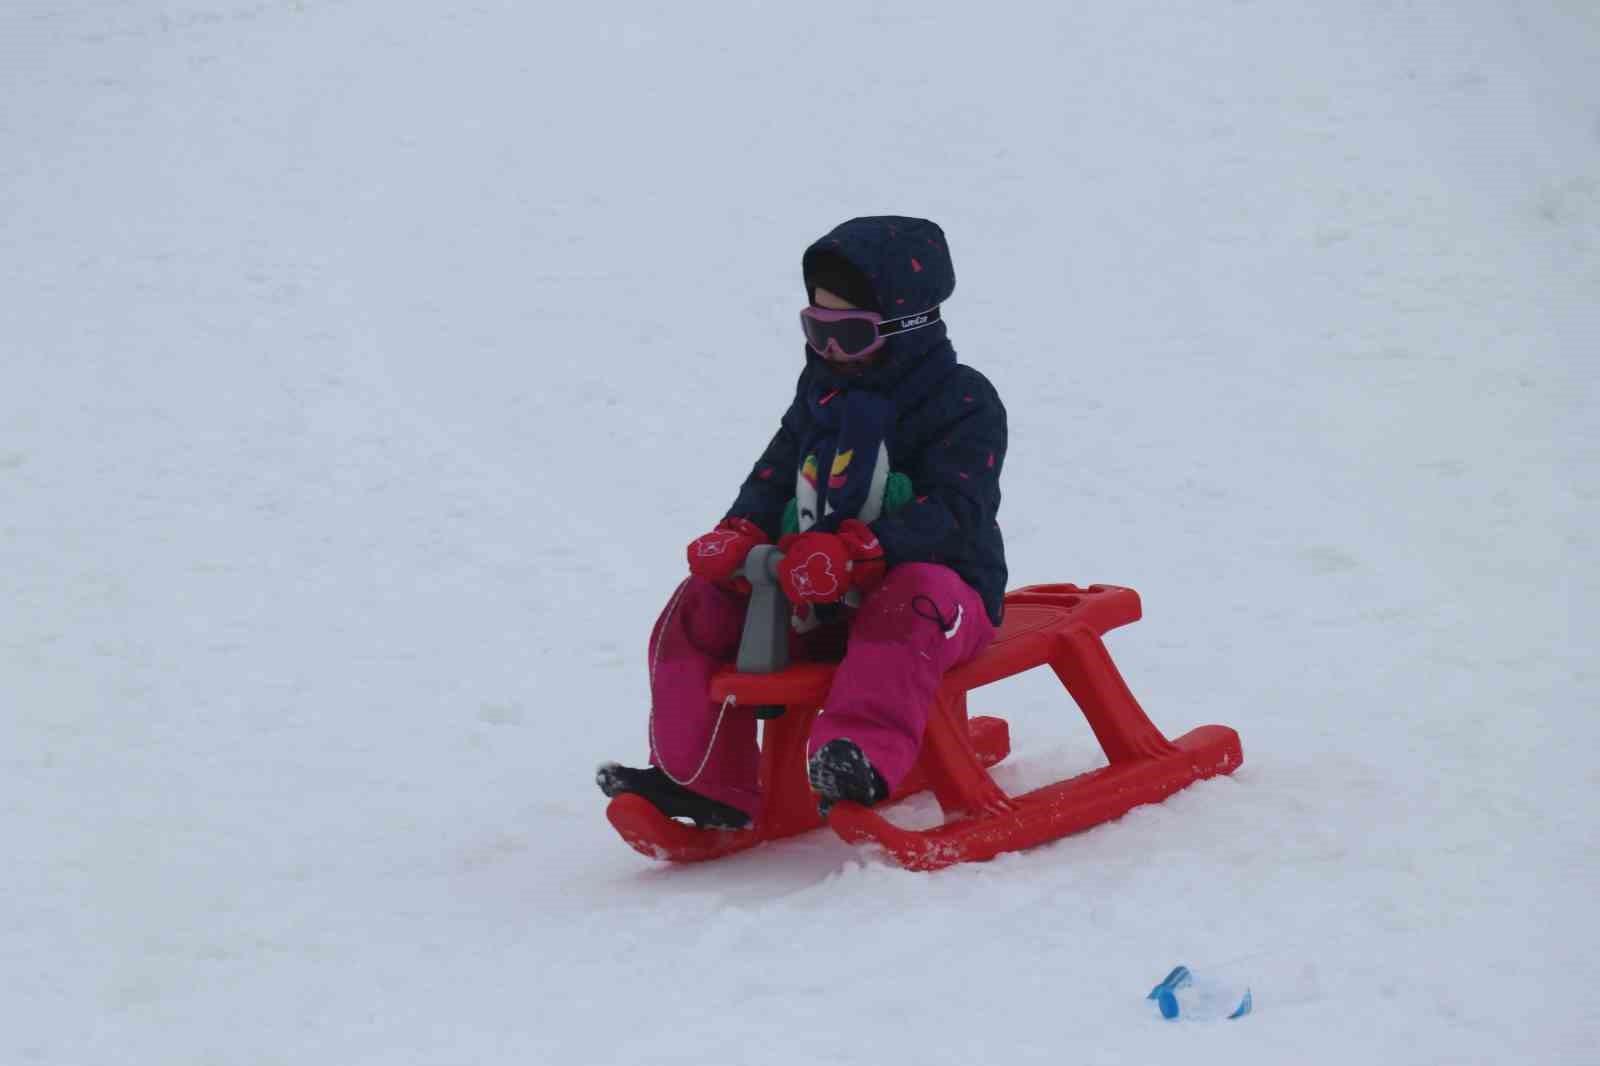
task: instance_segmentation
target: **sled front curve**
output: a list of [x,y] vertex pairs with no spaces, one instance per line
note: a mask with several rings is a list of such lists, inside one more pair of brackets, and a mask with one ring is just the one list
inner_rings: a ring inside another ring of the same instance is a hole
[[[1025,587],[1006,595],[1005,620],[989,649],[945,676],[930,713],[918,764],[890,801],[932,788],[947,821],[925,832],[898,828],[872,809],[841,802],[830,811],[829,824],[846,842],[875,844],[906,869],[928,870],[1032,847],[1119,817],[1135,806],[1157,802],[1197,780],[1233,771],[1243,762],[1239,737],[1227,726],[1204,725],[1171,742],[1149,720],[1122,679],[1101,639],[1107,631],[1139,619],[1142,607],[1135,590],[1109,585],[1046,584]],[[721,671],[710,684],[712,700],[734,699],[733,710],[782,704],[786,713],[764,722],[761,774],[764,808],[754,827],[740,831],[700,830],[670,820],[642,798],[627,795],[613,798],[607,815],[628,844],[651,858],[701,862],[822,825],[805,773],[807,735],[827,693],[836,664],[807,663],[768,675]],[[988,717],[967,718],[966,693],[975,688],[1048,664],[1080,707],[1108,759],[1108,766],[1014,797],[1008,796],[987,772],[1010,751],[1007,723]]]

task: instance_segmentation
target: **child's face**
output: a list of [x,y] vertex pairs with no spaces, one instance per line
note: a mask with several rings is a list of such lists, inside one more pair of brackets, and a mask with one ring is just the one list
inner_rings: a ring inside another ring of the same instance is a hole
[[842,297],[825,288],[819,286],[814,289],[813,304],[818,307],[830,310],[855,310],[859,308]]
[[[833,368],[834,372],[847,377],[857,376],[872,366],[879,365],[885,354],[881,351],[864,361],[845,361],[824,355]],[[813,302],[814,306],[829,310],[855,310],[860,309],[854,304],[825,288],[819,286],[814,289]]]

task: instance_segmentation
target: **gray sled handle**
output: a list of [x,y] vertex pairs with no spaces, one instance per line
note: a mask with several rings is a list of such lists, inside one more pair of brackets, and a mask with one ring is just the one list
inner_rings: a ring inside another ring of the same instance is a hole
[[752,589],[736,663],[738,671],[744,673],[770,673],[785,669],[789,664],[789,647],[788,642],[790,606],[778,582],[777,567],[784,556],[774,545],[760,545],[750,550],[744,565],[743,575],[750,584]]

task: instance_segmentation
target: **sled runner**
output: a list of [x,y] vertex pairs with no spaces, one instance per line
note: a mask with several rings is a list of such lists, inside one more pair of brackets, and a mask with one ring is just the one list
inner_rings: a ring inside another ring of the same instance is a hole
[[[936,696],[916,767],[886,804],[931,788],[945,816],[944,825],[923,831],[897,828],[874,809],[843,801],[832,806],[826,823],[848,843],[876,844],[904,868],[927,871],[1032,847],[1119,817],[1135,806],[1156,802],[1198,780],[1233,771],[1243,761],[1238,734],[1226,726],[1206,724],[1170,741],[1152,724],[1129,691],[1101,639],[1106,632],[1140,618],[1141,602],[1133,589],[1104,585],[1045,584],[1025,587],[1006,595],[1004,622],[990,647],[969,663],[946,674]],[[811,725],[827,694],[837,663],[804,663],[764,674],[725,669],[712,679],[710,698],[732,701],[728,713],[755,713],[764,718],[760,776],[765,808],[748,830],[703,830],[672,820],[639,795],[617,795],[608,808],[608,819],[629,844],[647,857],[673,861],[706,861],[823,825],[806,773],[806,744]],[[1013,797],[1004,793],[987,771],[1010,751],[1008,725],[1000,718],[967,716],[968,691],[1046,664],[1053,670],[1085,715],[1108,760],[1107,766]],[[772,627],[756,616],[767,610],[758,584],[745,636]],[[741,650],[740,660],[748,671],[751,657]],[[763,559],[746,573],[771,565]]]

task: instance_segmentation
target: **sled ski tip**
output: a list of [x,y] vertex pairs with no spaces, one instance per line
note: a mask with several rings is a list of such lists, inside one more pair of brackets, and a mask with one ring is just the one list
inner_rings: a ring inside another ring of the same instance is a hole
[[625,842],[642,855],[657,860],[684,862],[706,861],[744,850],[758,842],[757,835],[748,830],[699,829],[669,818],[647,800],[637,794],[625,793],[612,799],[607,808],[607,818]]

